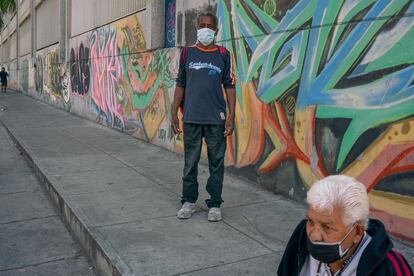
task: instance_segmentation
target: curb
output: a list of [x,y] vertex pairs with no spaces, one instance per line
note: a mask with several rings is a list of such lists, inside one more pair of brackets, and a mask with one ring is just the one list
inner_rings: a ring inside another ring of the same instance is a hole
[[13,133],[1,119],[0,121],[6,131],[22,154],[35,175],[38,179],[57,210],[59,215],[68,229],[80,244],[88,256],[89,260],[91,260],[96,272],[100,275],[107,276],[119,276],[123,275],[126,276],[135,275],[130,267],[123,261],[119,255],[105,240],[97,231],[93,232],[87,225],[87,219],[77,207],[72,205],[65,200],[68,196],[55,180],[54,182],[53,176],[49,176],[36,162],[36,158],[29,148],[23,143],[19,141],[18,135]]

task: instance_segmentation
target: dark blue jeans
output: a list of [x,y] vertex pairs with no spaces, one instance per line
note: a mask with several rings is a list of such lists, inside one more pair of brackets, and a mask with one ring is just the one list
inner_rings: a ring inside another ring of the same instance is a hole
[[185,162],[183,174],[182,204],[186,201],[193,203],[197,201],[199,193],[198,192],[198,182],[197,178],[198,174],[198,165],[200,158],[203,137],[205,139],[207,146],[209,169],[209,177],[207,183],[206,190],[210,195],[210,199],[206,199],[206,203],[209,208],[215,207],[219,207],[223,201],[221,196],[223,187],[224,167],[224,157],[226,149],[226,140],[223,133],[225,129],[224,125],[211,125],[189,124],[184,124],[183,128],[184,136],[184,148]]

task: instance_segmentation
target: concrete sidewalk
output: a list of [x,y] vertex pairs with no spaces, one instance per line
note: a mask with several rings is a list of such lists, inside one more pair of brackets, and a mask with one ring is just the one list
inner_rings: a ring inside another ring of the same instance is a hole
[[[180,206],[181,178],[183,163],[181,156],[57,109],[17,93],[0,94],[0,119],[11,135],[20,146],[64,218],[102,275],[274,275],[286,243],[297,223],[304,217],[305,207],[297,203],[263,190],[255,184],[229,174],[225,176],[223,213],[224,221],[217,223],[208,223],[204,199],[208,197],[204,188],[208,175],[208,168],[202,164],[199,169],[200,197],[198,204],[199,210],[191,220],[179,221],[175,215]],[[414,264],[414,251],[412,247],[396,241],[397,248]]]
[[22,156],[0,123],[0,276],[9,276],[18,275],[22,276],[45,275],[74,275],[91,276],[95,275],[82,252],[78,243],[76,243],[60,219],[41,187]]

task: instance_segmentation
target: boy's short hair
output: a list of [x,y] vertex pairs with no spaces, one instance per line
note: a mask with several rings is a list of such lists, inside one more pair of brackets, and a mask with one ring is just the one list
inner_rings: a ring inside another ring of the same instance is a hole
[[197,20],[197,28],[202,17],[208,16],[208,17],[212,18],[213,23],[216,30],[218,27],[218,17],[214,14],[210,12],[203,12],[199,14],[198,13]]

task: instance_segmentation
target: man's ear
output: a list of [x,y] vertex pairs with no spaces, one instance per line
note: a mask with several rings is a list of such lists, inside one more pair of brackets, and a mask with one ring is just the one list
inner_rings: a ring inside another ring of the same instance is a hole
[[218,27],[215,32],[215,35],[217,35],[219,30]]
[[359,224],[356,224],[355,228],[356,234],[353,240],[354,243],[359,243],[363,236],[365,231],[365,226],[363,224],[357,223]]

